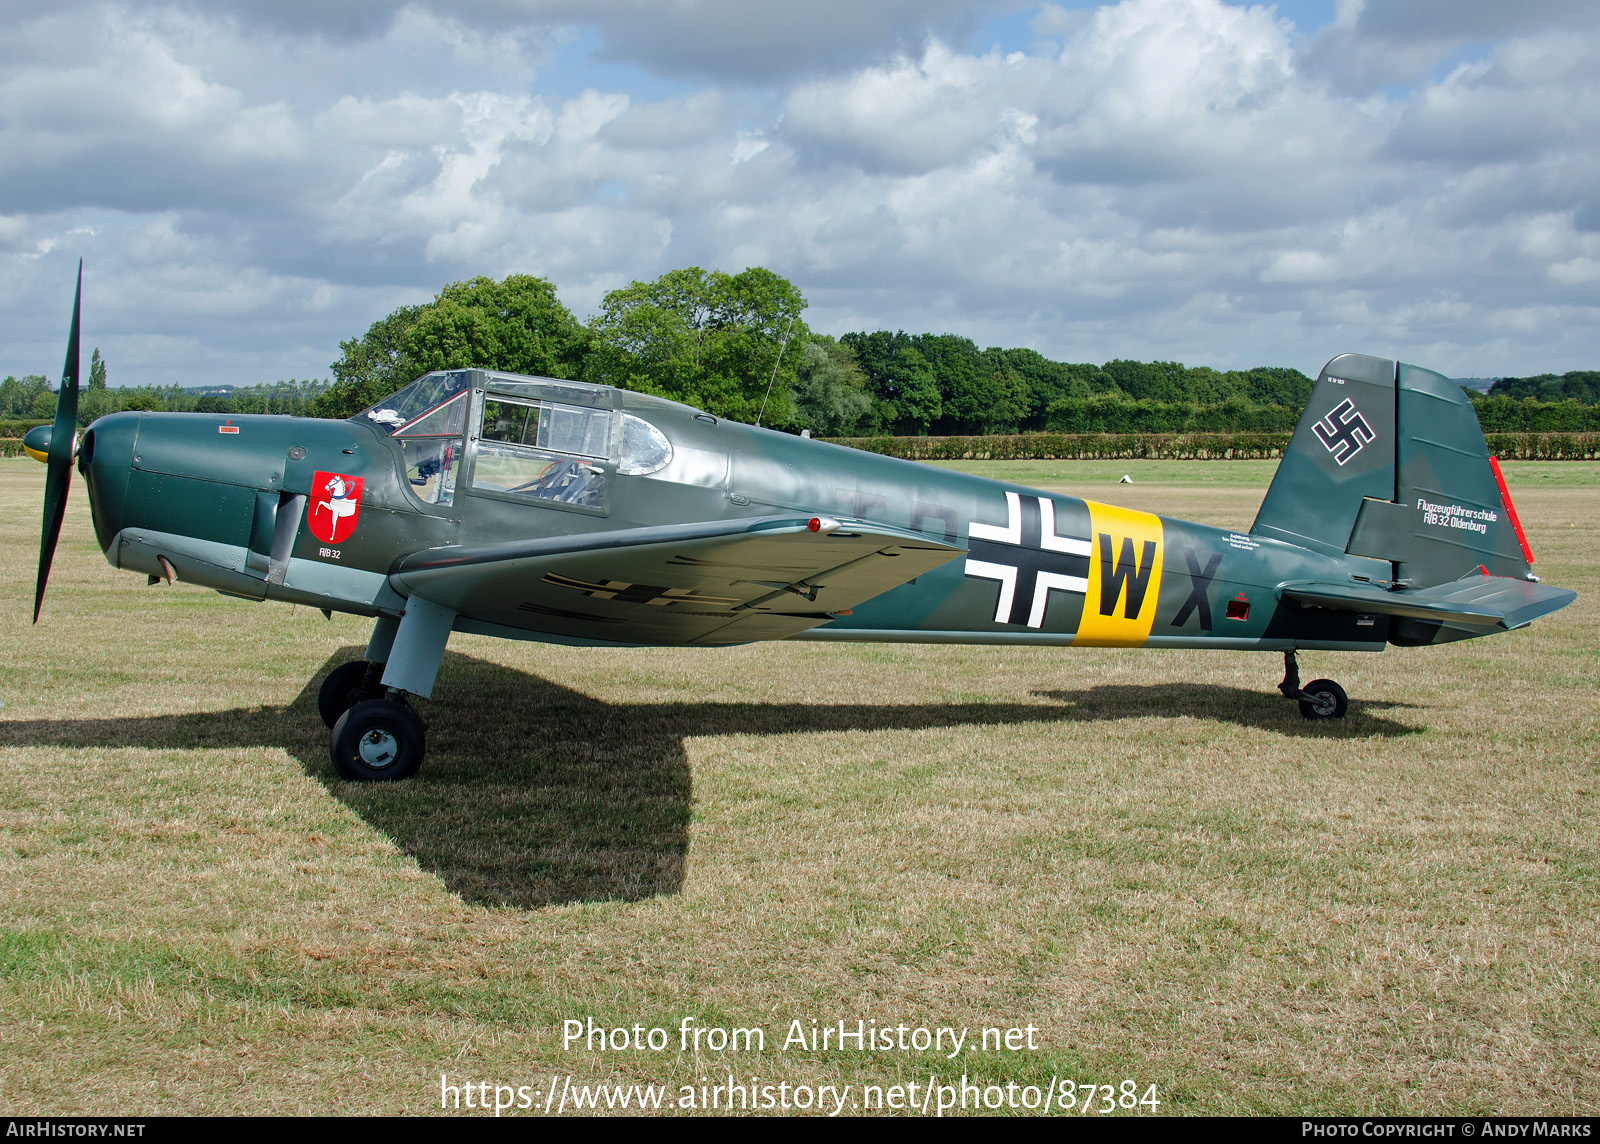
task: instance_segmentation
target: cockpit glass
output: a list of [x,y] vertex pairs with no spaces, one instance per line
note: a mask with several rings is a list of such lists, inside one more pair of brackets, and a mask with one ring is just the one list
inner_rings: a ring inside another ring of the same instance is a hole
[[605,501],[606,473],[604,462],[609,458],[612,413],[604,409],[576,407],[554,402],[519,400],[504,394],[491,394],[486,398],[472,481],[473,487],[495,493],[602,509]]
[[467,414],[469,375],[466,370],[428,374],[360,414],[356,419],[372,423],[399,440],[406,459],[407,479],[413,494],[426,503],[449,507],[453,503],[456,480],[463,448],[461,439]]
[[454,398],[464,394],[469,386],[469,371],[457,370],[427,374],[359,414],[355,419],[373,423],[391,435],[408,434],[440,435],[460,432],[465,415],[465,401],[460,402],[453,413],[457,420],[452,428],[421,427],[418,423],[428,419]]
[[672,445],[659,429],[638,417],[625,413],[622,417],[622,446],[618,471],[625,475],[646,475],[660,471],[673,457]]
[[420,436],[460,436],[465,423],[468,395],[462,392],[395,431],[392,435],[405,437]]
[[485,401],[484,421],[481,435],[483,439],[518,444],[523,443],[531,413],[536,426],[539,407],[522,403],[500,400],[492,397]]

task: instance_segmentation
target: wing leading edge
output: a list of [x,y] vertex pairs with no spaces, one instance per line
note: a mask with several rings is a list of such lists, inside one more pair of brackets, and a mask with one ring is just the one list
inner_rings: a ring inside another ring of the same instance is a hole
[[390,581],[401,595],[417,595],[476,621],[560,636],[626,643],[729,644],[784,638],[830,621],[832,617],[964,554],[965,549],[892,527],[852,521],[824,521],[786,516],[619,530],[503,544],[428,550],[403,557],[391,571]]

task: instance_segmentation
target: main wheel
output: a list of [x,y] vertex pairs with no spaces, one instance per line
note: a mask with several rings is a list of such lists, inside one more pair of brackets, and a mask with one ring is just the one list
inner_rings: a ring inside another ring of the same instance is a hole
[[1302,690],[1298,705],[1301,713],[1306,719],[1319,720],[1341,718],[1347,713],[1348,701],[1346,693],[1340,685],[1329,679],[1317,679],[1306,685]]
[[319,714],[327,727],[333,728],[342,714],[361,701],[379,697],[367,692],[363,685],[370,664],[364,660],[357,660],[341,665],[329,674],[322,684],[317,701]]
[[401,780],[417,773],[425,754],[425,732],[420,719],[404,702],[382,698],[357,702],[339,718],[332,731],[330,749],[333,765],[340,776],[346,780],[371,782]]

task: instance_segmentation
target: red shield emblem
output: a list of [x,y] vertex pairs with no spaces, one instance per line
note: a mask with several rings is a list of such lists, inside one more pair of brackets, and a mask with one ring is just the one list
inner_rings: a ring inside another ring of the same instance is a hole
[[309,529],[316,538],[328,544],[338,544],[351,535],[357,524],[363,483],[362,478],[341,474],[317,471],[312,482]]

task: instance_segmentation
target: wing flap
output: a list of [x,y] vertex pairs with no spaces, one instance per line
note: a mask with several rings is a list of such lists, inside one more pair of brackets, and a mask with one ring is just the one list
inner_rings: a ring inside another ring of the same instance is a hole
[[542,540],[415,553],[397,562],[390,581],[404,595],[418,594],[475,620],[564,636],[620,642],[723,644],[782,638],[802,632],[965,553],[963,549],[889,526],[851,522],[813,532],[808,518],[770,517],[564,536]]
[[1492,576],[1474,576],[1467,579],[1420,589],[1387,590],[1377,586],[1357,583],[1289,582],[1280,586],[1281,595],[1301,603],[1344,611],[1368,612],[1483,628],[1515,629],[1567,605],[1577,597],[1573,591],[1524,580]]

